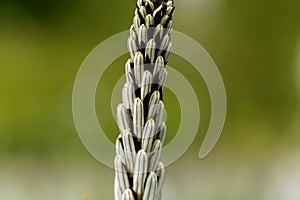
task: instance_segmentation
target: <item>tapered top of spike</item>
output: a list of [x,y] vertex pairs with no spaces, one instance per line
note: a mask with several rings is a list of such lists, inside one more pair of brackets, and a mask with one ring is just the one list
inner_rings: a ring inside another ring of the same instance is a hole
[[[143,16],[144,12],[146,14],[153,14],[153,16],[157,14],[157,11],[161,12],[159,13],[161,14],[156,17],[161,17],[165,15],[168,15],[171,19],[175,8],[174,5],[174,1],[172,0],[138,0],[137,3],[138,12],[140,17]],[[145,8],[144,10],[140,10],[141,7]]]

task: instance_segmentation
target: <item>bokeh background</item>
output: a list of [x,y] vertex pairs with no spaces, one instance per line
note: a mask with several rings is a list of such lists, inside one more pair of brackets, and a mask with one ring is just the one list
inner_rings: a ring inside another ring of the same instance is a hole
[[[214,151],[205,160],[198,160],[197,155],[209,123],[210,111],[210,98],[203,80],[188,62],[173,54],[169,64],[183,74],[193,86],[198,95],[202,119],[196,140],[186,153],[176,162],[167,168],[167,178],[164,190],[165,199],[214,200],[284,200],[300,200],[300,111],[299,107],[300,89],[300,0],[255,0],[249,1],[227,0],[177,0],[174,28],[192,37],[205,47],[218,66],[223,77],[227,92],[228,102],[228,114],[223,133]],[[76,74],[83,60],[94,47],[107,38],[129,28],[134,11],[135,0],[104,1],[100,0],[1,0],[0,5],[0,199],[13,200],[50,200],[54,199],[71,200],[80,200],[87,196],[89,200],[113,199],[113,170],[106,167],[93,158],[82,145],[76,131],[72,116],[72,89]],[[110,106],[110,98],[115,83],[124,72],[123,66],[128,56],[124,55],[111,65],[100,82],[96,99],[99,120],[111,141],[117,137],[117,128],[114,123]],[[179,103],[173,93],[168,90],[165,97],[168,115],[167,123],[169,130],[167,142],[172,141],[180,119]]]

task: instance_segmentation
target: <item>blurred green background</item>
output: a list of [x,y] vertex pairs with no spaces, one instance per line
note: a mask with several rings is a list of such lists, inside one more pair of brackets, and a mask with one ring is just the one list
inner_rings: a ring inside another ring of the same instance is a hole
[[[188,78],[196,91],[200,103],[202,119],[196,140],[187,152],[175,163],[167,168],[167,178],[164,190],[165,199],[246,200],[260,199],[267,200],[300,200],[300,128],[299,124],[300,116],[299,102],[300,84],[300,0],[258,0],[248,1],[226,0],[186,0],[177,2],[173,28],[192,37],[205,47],[218,66],[225,83],[228,100],[228,114],[223,133],[214,151],[205,160],[198,160],[197,155],[209,123],[210,111],[210,99],[204,82],[188,62],[173,54],[169,64]],[[68,200],[79,200],[86,196],[91,200],[102,199],[113,199],[113,170],[101,164],[90,155],[81,143],[74,126],[72,115],[72,89],[76,74],[83,60],[93,48],[108,37],[128,29],[131,23],[136,1],[66,0],[1,0],[0,5],[0,183],[0,199],[13,200],[57,199]],[[115,83],[124,72],[123,66],[127,56],[122,56],[111,65],[100,82],[97,94],[97,110],[100,122],[112,140],[118,136],[110,108],[110,96]],[[168,141],[171,141],[176,131],[180,117],[179,104],[171,92],[167,91],[165,98],[168,115]]]

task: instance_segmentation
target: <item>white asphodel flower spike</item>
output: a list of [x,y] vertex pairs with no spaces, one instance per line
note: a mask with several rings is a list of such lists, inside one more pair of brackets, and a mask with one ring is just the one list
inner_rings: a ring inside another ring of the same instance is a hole
[[137,0],[135,14],[133,18],[133,23],[130,28],[130,34],[127,43],[130,57],[125,65],[125,73],[126,81],[122,90],[122,102],[117,109],[117,122],[120,131],[116,140],[115,179],[114,196],[115,200],[161,200],[163,184],[165,179],[165,172],[164,165],[160,160],[163,144],[166,136],[167,130],[165,122],[163,121],[165,109],[163,101],[163,95],[164,87],[167,77],[166,65],[172,48],[171,40],[172,26],[172,19],[175,7],[173,0]]

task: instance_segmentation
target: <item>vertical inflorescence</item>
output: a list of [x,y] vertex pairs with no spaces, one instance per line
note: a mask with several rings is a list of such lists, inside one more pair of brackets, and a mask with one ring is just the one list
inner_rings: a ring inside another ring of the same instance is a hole
[[160,161],[161,150],[163,145],[166,134],[166,126],[163,121],[164,117],[163,89],[167,76],[166,66],[171,49],[170,39],[172,28],[172,18],[175,7],[173,0],[138,0],[133,23],[130,29],[130,36],[128,39],[128,48],[130,53],[130,57],[125,65],[126,81],[122,91],[122,97],[123,103],[118,106],[117,111],[117,117],[120,134],[116,141],[115,176],[115,200],[160,200],[165,173],[164,165]]

